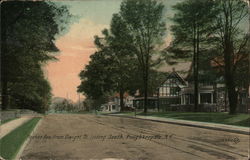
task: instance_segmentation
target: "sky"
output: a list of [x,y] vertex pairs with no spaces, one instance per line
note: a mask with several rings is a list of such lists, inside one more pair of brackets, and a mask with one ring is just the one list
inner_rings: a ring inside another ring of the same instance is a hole
[[[50,82],[52,89],[53,96],[57,97],[61,97],[68,98],[74,101],[78,100],[77,86],[80,84],[80,79],[78,75],[82,69],[83,70],[85,65],[88,64],[90,55],[94,53],[96,49],[93,42],[95,35],[101,35],[101,31],[105,28],[109,28],[109,25],[113,14],[119,12],[121,0],[86,0],[84,1],[71,1],[55,2],[57,3],[61,3],[68,6],[70,13],[76,17],[78,17],[78,20],[70,25],[67,32],[57,38],[55,42],[56,45],[60,51],[58,55],[57,54],[58,61],[54,62],[50,62],[46,67],[46,71],[48,79]],[[164,12],[166,19],[172,16],[171,6],[181,0],[165,0],[164,2],[166,7]],[[166,45],[170,42],[171,38],[170,36],[166,36]]]

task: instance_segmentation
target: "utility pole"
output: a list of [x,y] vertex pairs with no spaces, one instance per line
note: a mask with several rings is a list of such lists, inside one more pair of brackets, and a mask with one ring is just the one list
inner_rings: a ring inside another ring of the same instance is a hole
[[80,93],[78,93],[79,98],[78,96],[79,99],[79,103],[78,104],[80,110]]

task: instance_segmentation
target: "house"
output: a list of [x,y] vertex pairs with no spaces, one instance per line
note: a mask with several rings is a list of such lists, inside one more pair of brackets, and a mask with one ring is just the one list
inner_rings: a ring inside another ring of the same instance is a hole
[[[154,95],[148,97],[148,109],[167,111],[194,111],[194,87],[193,83],[186,80],[179,74],[173,69],[173,70],[160,85],[157,89]],[[198,102],[200,111],[218,111],[218,103],[220,106],[224,106],[226,97],[225,89],[223,84],[210,84],[200,83],[198,91]],[[138,109],[143,109],[144,103],[144,97],[134,97],[134,106]]]
[[[173,70],[163,83],[161,85],[159,88],[159,99],[160,107],[164,110],[176,110],[191,111],[195,108],[193,108],[194,100],[194,87],[193,83],[186,80],[182,77],[174,70]],[[198,96],[198,101],[199,109],[201,109],[201,111],[217,111],[216,104],[218,97],[216,96],[220,96],[220,99],[223,98],[222,102],[223,101],[224,101],[225,96],[226,95],[222,94],[224,90],[220,89],[224,87],[224,85],[218,84],[215,85],[211,84],[199,83]]]
[[[155,96],[149,96],[148,99],[148,109],[153,110],[155,110],[159,108],[158,103],[158,98]],[[137,109],[142,110],[144,106],[144,97],[138,96],[139,97],[135,97],[133,100],[133,107]]]
[[[120,97],[118,93],[117,93],[113,96],[109,97],[109,99],[108,103],[104,104],[101,106],[101,110],[104,112],[119,112],[121,110],[120,103]],[[133,108],[133,101],[134,97],[130,96],[127,92],[125,94],[124,92],[123,104],[124,102],[124,107],[127,108]]]
[[[158,110],[160,109],[165,110],[166,108],[167,107],[174,104],[180,104],[181,102],[180,95],[181,89],[187,85],[185,81],[182,77],[180,77],[178,73],[173,69],[173,70],[170,74],[166,76],[166,78],[160,85],[157,89],[154,95],[148,97],[148,109],[153,110]],[[139,96],[134,98],[134,107],[136,107],[138,109],[143,109],[144,103],[144,97],[141,97]]]
[[117,103],[113,102],[109,102],[107,103],[102,105],[101,107],[101,111],[104,112],[119,112],[120,111],[120,107]]
[[185,82],[185,81],[173,68],[173,71],[167,76],[165,81],[159,86],[157,95],[159,100],[159,104],[160,108],[170,106],[168,105],[177,104],[181,104],[181,100],[180,95],[182,89],[187,86],[187,82]]
[[[207,85],[209,86],[203,85],[205,86],[200,85],[199,87],[198,94],[198,104],[215,104],[216,102],[216,94],[213,86]],[[189,86],[184,87],[180,93],[181,103],[179,104],[185,105],[194,104],[194,89],[193,85],[189,85]]]

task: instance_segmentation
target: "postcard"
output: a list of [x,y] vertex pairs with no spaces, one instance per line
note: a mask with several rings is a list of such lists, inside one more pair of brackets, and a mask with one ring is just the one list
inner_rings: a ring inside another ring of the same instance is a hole
[[193,160],[250,160],[250,38],[250,0],[71,0],[52,0],[48,1],[36,0],[19,1],[3,0],[1,6],[1,109],[0,160],[7,160]]

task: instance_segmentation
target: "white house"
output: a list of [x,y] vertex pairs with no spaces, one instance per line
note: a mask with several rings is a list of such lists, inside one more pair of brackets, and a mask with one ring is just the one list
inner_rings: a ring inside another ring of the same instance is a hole
[[104,112],[119,112],[120,111],[120,107],[117,103],[113,102],[109,102],[107,103],[102,105],[101,107],[101,111]]

